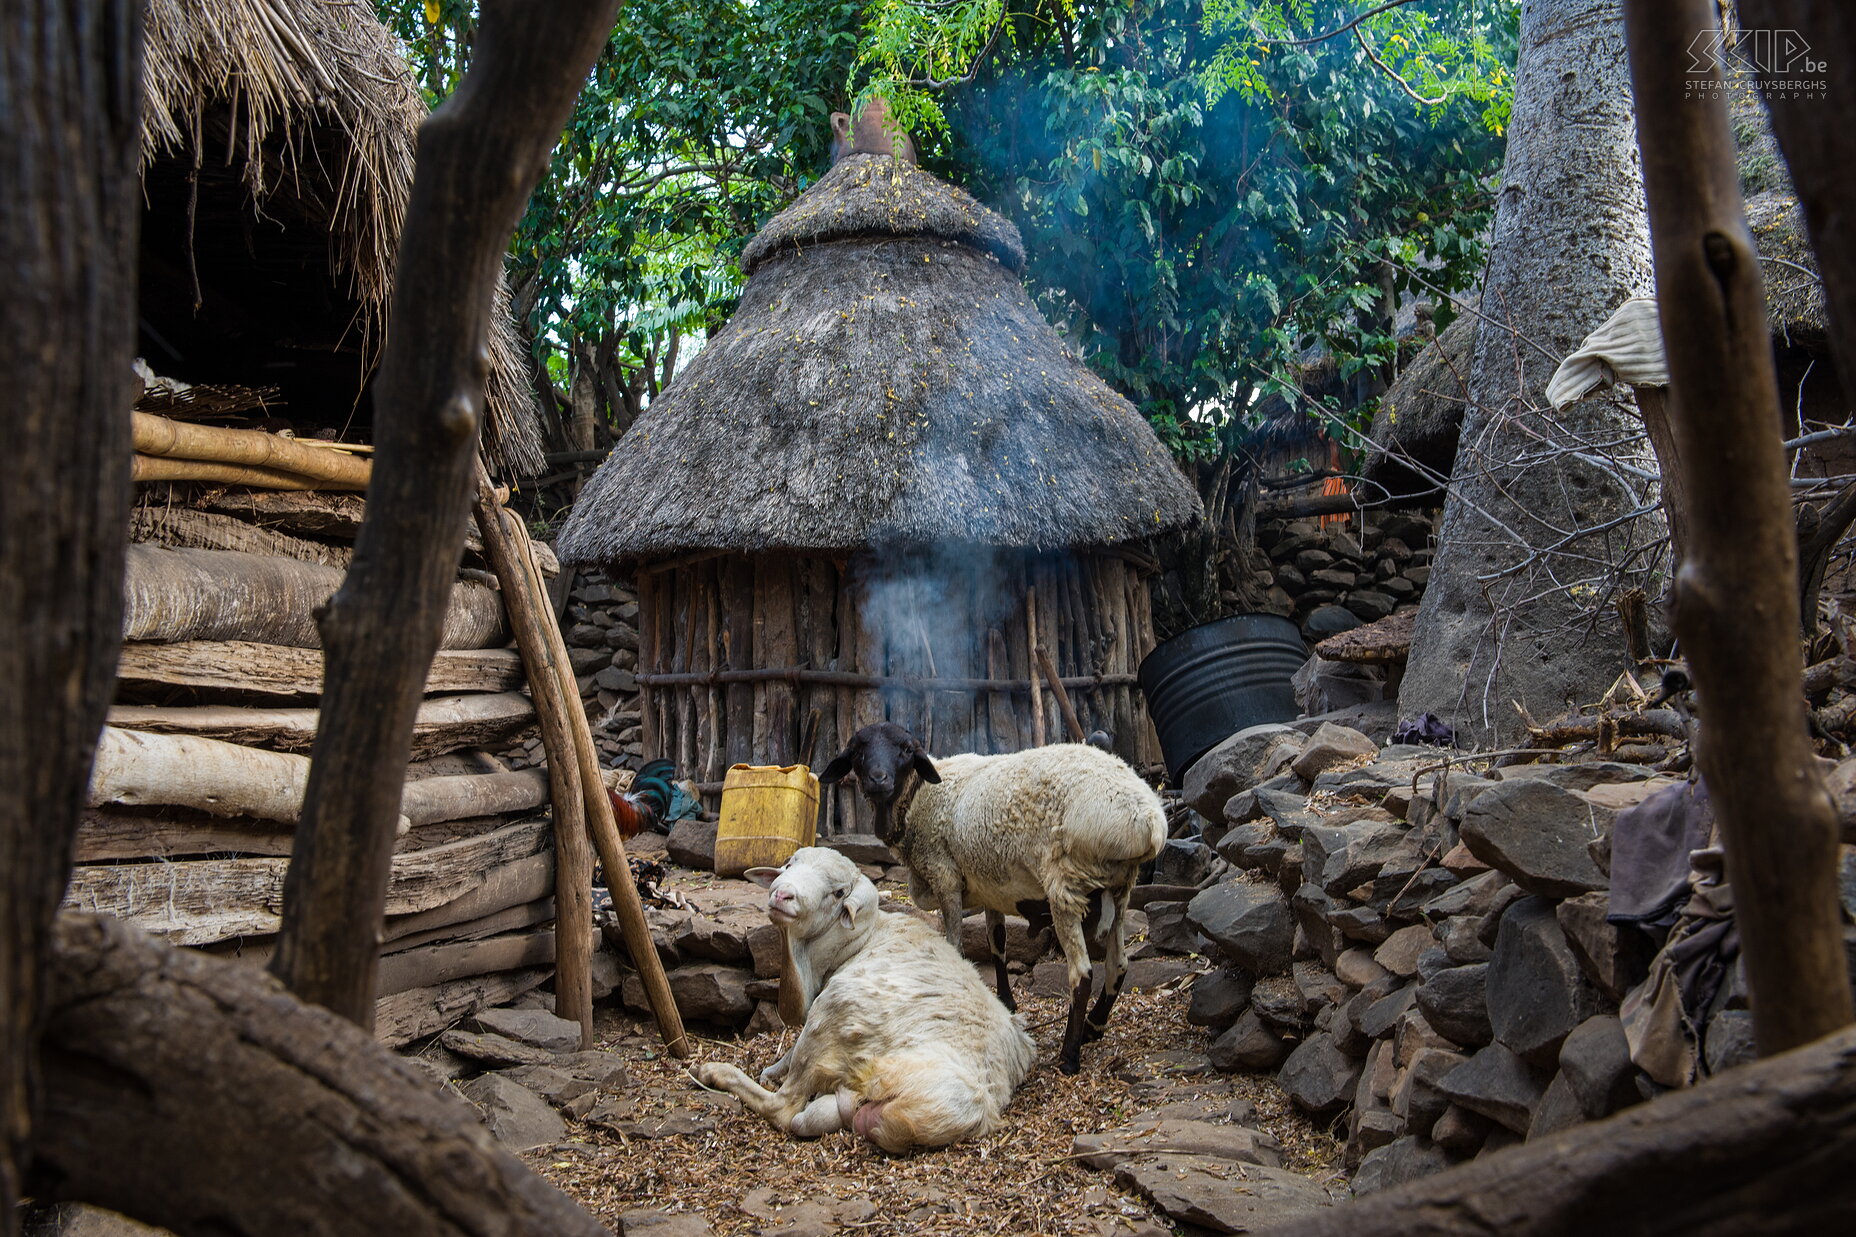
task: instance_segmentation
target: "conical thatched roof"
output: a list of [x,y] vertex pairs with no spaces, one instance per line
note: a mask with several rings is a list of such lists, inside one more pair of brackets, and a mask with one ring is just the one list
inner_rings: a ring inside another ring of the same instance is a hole
[[1044,548],[1115,543],[1164,531],[1197,517],[1197,497],[1137,410],[1076,360],[1036,311],[1013,271],[1023,248],[1012,225],[908,162],[881,155],[851,155],[767,226],[743,255],[750,277],[737,313],[629,432],[584,491],[558,544],[566,562],[611,562],[707,549],[845,551],[866,546],[967,542]]
[[[360,320],[351,324],[372,368],[383,332],[398,241],[412,182],[416,130],[427,112],[393,36],[374,18],[372,6],[345,0],[150,0],[147,4],[142,159],[144,173],[165,158],[191,159],[195,145],[204,145],[203,163],[234,163],[247,197],[240,205],[253,218],[276,219],[274,198],[300,199],[303,215],[326,232],[326,266],[360,306]],[[500,288],[492,327],[485,451],[501,471],[532,476],[542,465],[540,432],[505,288]],[[201,217],[194,226],[203,233],[222,221]]]
[[1447,478],[1454,464],[1479,319],[1473,312],[1463,312],[1422,349],[1402,371],[1382,397],[1368,434],[1371,443],[1363,469],[1366,478],[1398,494],[1432,490],[1437,484],[1409,465],[1409,460]]

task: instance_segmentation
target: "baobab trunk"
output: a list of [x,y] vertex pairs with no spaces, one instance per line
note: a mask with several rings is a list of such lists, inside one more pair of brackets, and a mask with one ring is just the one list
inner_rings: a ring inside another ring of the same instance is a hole
[[1527,0],[1523,5],[1514,107],[1462,433],[1430,585],[1425,594],[1399,703],[1404,716],[1428,711],[1453,722],[1461,739],[1497,742],[1524,729],[1517,703],[1544,722],[1575,701],[1597,697],[1626,665],[1625,644],[1608,607],[1608,588],[1620,575],[1658,597],[1662,583],[1644,579],[1643,547],[1663,534],[1654,495],[1638,477],[1605,464],[1605,457],[1653,470],[1640,420],[1627,392],[1602,392],[1551,417],[1543,389],[1560,360],[1627,298],[1651,293],[1649,242],[1618,0]]

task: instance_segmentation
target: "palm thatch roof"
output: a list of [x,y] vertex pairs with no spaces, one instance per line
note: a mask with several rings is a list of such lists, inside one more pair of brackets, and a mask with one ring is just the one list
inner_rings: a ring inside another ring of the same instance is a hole
[[[427,112],[394,37],[375,19],[371,6],[347,0],[148,0],[146,18],[142,163],[145,183],[164,164],[181,162],[190,197],[185,246],[197,309],[203,261],[215,228],[242,229],[249,243],[256,221],[282,225],[325,250],[321,262],[352,303],[326,307],[349,315],[330,335],[330,347],[360,352],[364,374],[373,368],[384,329],[398,242],[412,182],[416,130]],[[541,435],[505,287],[499,290],[491,331],[485,453],[501,471],[531,475],[541,469]],[[228,179],[242,185],[238,219],[210,215],[209,190]]]
[[1139,412],[1079,362],[1040,316],[1014,273],[1023,251],[1015,228],[965,194],[890,155],[849,155],[762,231],[743,256],[750,277],[737,313],[630,430],[584,491],[558,543],[564,562],[613,562],[710,549],[844,551],[875,545],[903,547],[958,542],[1045,548],[1109,544],[1144,537],[1190,522],[1200,513],[1197,497]]

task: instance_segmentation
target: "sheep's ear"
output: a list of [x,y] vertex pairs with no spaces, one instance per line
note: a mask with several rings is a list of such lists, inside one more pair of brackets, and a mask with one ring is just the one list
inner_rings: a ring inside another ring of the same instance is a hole
[[932,761],[924,750],[918,746],[913,751],[911,758],[912,766],[924,782],[938,784],[942,780]]
[[763,887],[769,887],[780,874],[783,869],[770,867],[756,867],[745,870],[744,875],[753,882]]
[[819,782],[826,784],[832,784],[840,781],[852,771],[854,746],[846,749],[830,761],[819,775]]
[[854,927],[857,913],[857,908],[848,898],[843,904],[840,911],[840,919],[846,928]]

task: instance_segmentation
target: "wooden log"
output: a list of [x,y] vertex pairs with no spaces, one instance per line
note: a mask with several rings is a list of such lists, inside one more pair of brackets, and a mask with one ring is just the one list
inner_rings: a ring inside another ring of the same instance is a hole
[[[1011,695],[1001,690],[996,689],[988,693],[988,706],[990,737],[989,751],[993,753],[1018,751],[1019,741],[1016,715]],[[1006,674],[1008,663],[1004,633],[995,627],[987,630],[987,675],[994,679],[1002,679]]]
[[389,942],[441,930],[550,897],[555,889],[555,852],[542,851],[489,870],[479,884],[455,898],[431,909],[402,916],[388,916],[383,927],[382,941]]
[[[722,611],[725,625],[723,636],[725,653],[721,670],[750,670],[755,665],[754,630],[754,579],[752,562],[744,555],[721,560]],[[724,687],[725,707],[725,759],[729,765],[751,762],[752,756],[753,688],[745,682],[731,682]]]
[[[550,895],[527,903],[494,911],[481,917],[405,935],[383,944],[382,955],[395,954],[436,943],[480,940],[555,920],[555,899]],[[547,961],[554,961],[551,953]]]
[[[185,641],[177,643],[125,643],[116,670],[119,681],[292,697],[315,696],[321,692],[324,662],[319,649],[241,641]],[[509,692],[527,683],[517,651],[501,648],[442,651],[435,656],[425,684],[425,693]]]
[[[245,640],[310,648],[322,647],[316,615],[341,585],[345,573],[329,566],[243,552],[131,545],[125,562],[123,638],[130,641]],[[452,587],[440,643],[441,648],[482,648],[502,643],[504,636],[502,605],[495,591],[473,582],[459,582]]]
[[1039,643],[1038,598],[1034,573],[1027,572],[1031,586],[1027,589],[1025,610],[1028,654],[1031,660],[1030,704],[1031,708],[1031,742],[1033,747],[1043,747],[1046,742],[1046,734],[1040,673],[1041,668],[1036,664],[1036,651]]
[[[756,559],[756,649],[769,665],[796,665],[799,661],[795,611],[795,560],[787,554],[763,554]],[[766,761],[779,766],[793,761],[798,739],[797,696],[794,684],[773,680],[766,685]]]
[[352,560],[352,546],[330,544],[259,526],[235,517],[173,504],[141,503],[131,511],[130,541],[175,547],[238,551],[317,563],[345,570]]
[[252,466],[156,457],[138,453],[131,458],[131,478],[137,482],[181,481],[207,482],[283,490],[354,489],[362,488],[349,483],[313,477],[289,471]]
[[483,975],[426,988],[416,988],[378,1000],[375,1010],[375,1037],[382,1046],[393,1048],[434,1035],[475,1014],[478,1010],[507,1004],[544,983],[555,972],[549,967]]
[[81,864],[130,859],[172,858],[230,853],[263,856],[288,856],[293,840],[293,832],[280,826],[280,822],[247,816],[220,819],[202,813],[155,810],[142,811],[92,807],[82,811],[73,861]]
[[260,430],[231,429],[178,421],[148,413],[131,413],[133,445],[138,453],[175,463],[200,461],[249,466],[271,471],[297,474],[320,484],[301,487],[366,490],[372,471],[371,461],[344,452],[315,449],[283,436]]
[[[66,908],[111,914],[133,921],[150,934],[179,945],[198,945],[242,935],[266,935],[278,931],[287,859],[266,857],[75,867],[64,902]],[[386,900],[387,914],[411,914],[440,906],[483,884],[490,871],[539,852],[548,842],[546,822],[524,822],[481,836],[393,856]]]
[[118,804],[129,806],[171,804],[223,816],[252,816],[294,823],[299,817],[310,764],[306,757],[249,748],[191,735],[156,735],[107,726],[101,731],[89,792],[89,805]]
[[[288,1233],[305,1237],[335,1237],[365,1228],[406,1237],[593,1237],[606,1231],[496,1144],[473,1110],[440,1093],[358,1028],[291,998],[255,967],[160,946],[104,919],[61,916],[50,988],[49,1050],[41,1056],[43,1106],[34,1123],[36,1173],[30,1188],[40,1201],[85,1200],[185,1234]],[[339,1188],[306,1188],[310,1181],[339,1182]]]
[[431,777],[408,782],[401,796],[401,814],[414,826],[479,817],[523,813],[540,807],[549,800],[550,773],[545,769],[528,769],[498,773]]
[[1706,0],[1657,5],[1626,0],[1624,8],[1660,316],[1669,371],[1670,415],[1690,513],[1687,555],[1675,580],[1673,621],[1705,712],[1693,746],[1724,839],[1759,1051],[1768,1056],[1820,1038],[1856,1017],[1843,938],[1837,874],[1838,813],[1815,755],[1801,710],[1797,550],[1760,259],[1746,221],[1724,88],[1715,71],[1687,73],[1686,48],[1702,33],[1716,31],[1717,8]]
[[377,984],[380,997],[416,988],[431,987],[467,978],[553,963],[555,950],[555,931],[548,930],[502,935],[485,940],[426,945],[382,957],[379,964]]
[[[209,705],[205,706],[113,706],[108,717],[111,725],[144,732],[193,735],[238,743],[264,743],[289,751],[309,748],[315,742],[321,711],[313,708],[265,708]],[[494,745],[521,731],[536,719],[531,698],[515,692],[432,698],[419,706],[415,719],[411,750],[413,759],[422,759],[462,748]]]
[[[636,962],[653,1014],[669,1053],[686,1059],[693,1051],[655,946],[635,882],[629,879],[630,868],[602,777],[585,710],[569,706],[567,727],[579,773],[593,842],[605,871],[624,941]],[[559,674],[563,698],[572,699],[572,681],[568,652],[552,608],[542,607],[538,610],[539,627],[552,649],[552,660]],[[533,595],[542,594],[539,573],[526,551],[527,531],[518,519],[506,524],[531,571],[528,584]]]
[[1770,1237],[1845,1232],[1856,1203],[1856,1119],[1856,1030],[1845,1030],[1794,1051],[1717,1075],[1694,1087],[1670,1092],[1599,1123],[1585,1124],[1294,1220],[1268,1227],[1272,1237],[1486,1237],[1565,1237],[1576,1234],[1630,1234],[1634,1237]]
[[561,658],[543,630],[542,611],[552,620],[553,609],[533,580],[517,519],[503,509],[481,459],[476,468],[474,519],[498,574],[521,655],[527,667],[549,764],[556,862],[554,891],[563,935],[557,956],[561,979],[556,988],[556,1015],[580,1025],[580,1047],[592,1045],[592,1005],[590,971],[593,923],[591,903],[592,857],[586,834],[585,796],[569,733],[570,715],[584,716],[569,662]]

